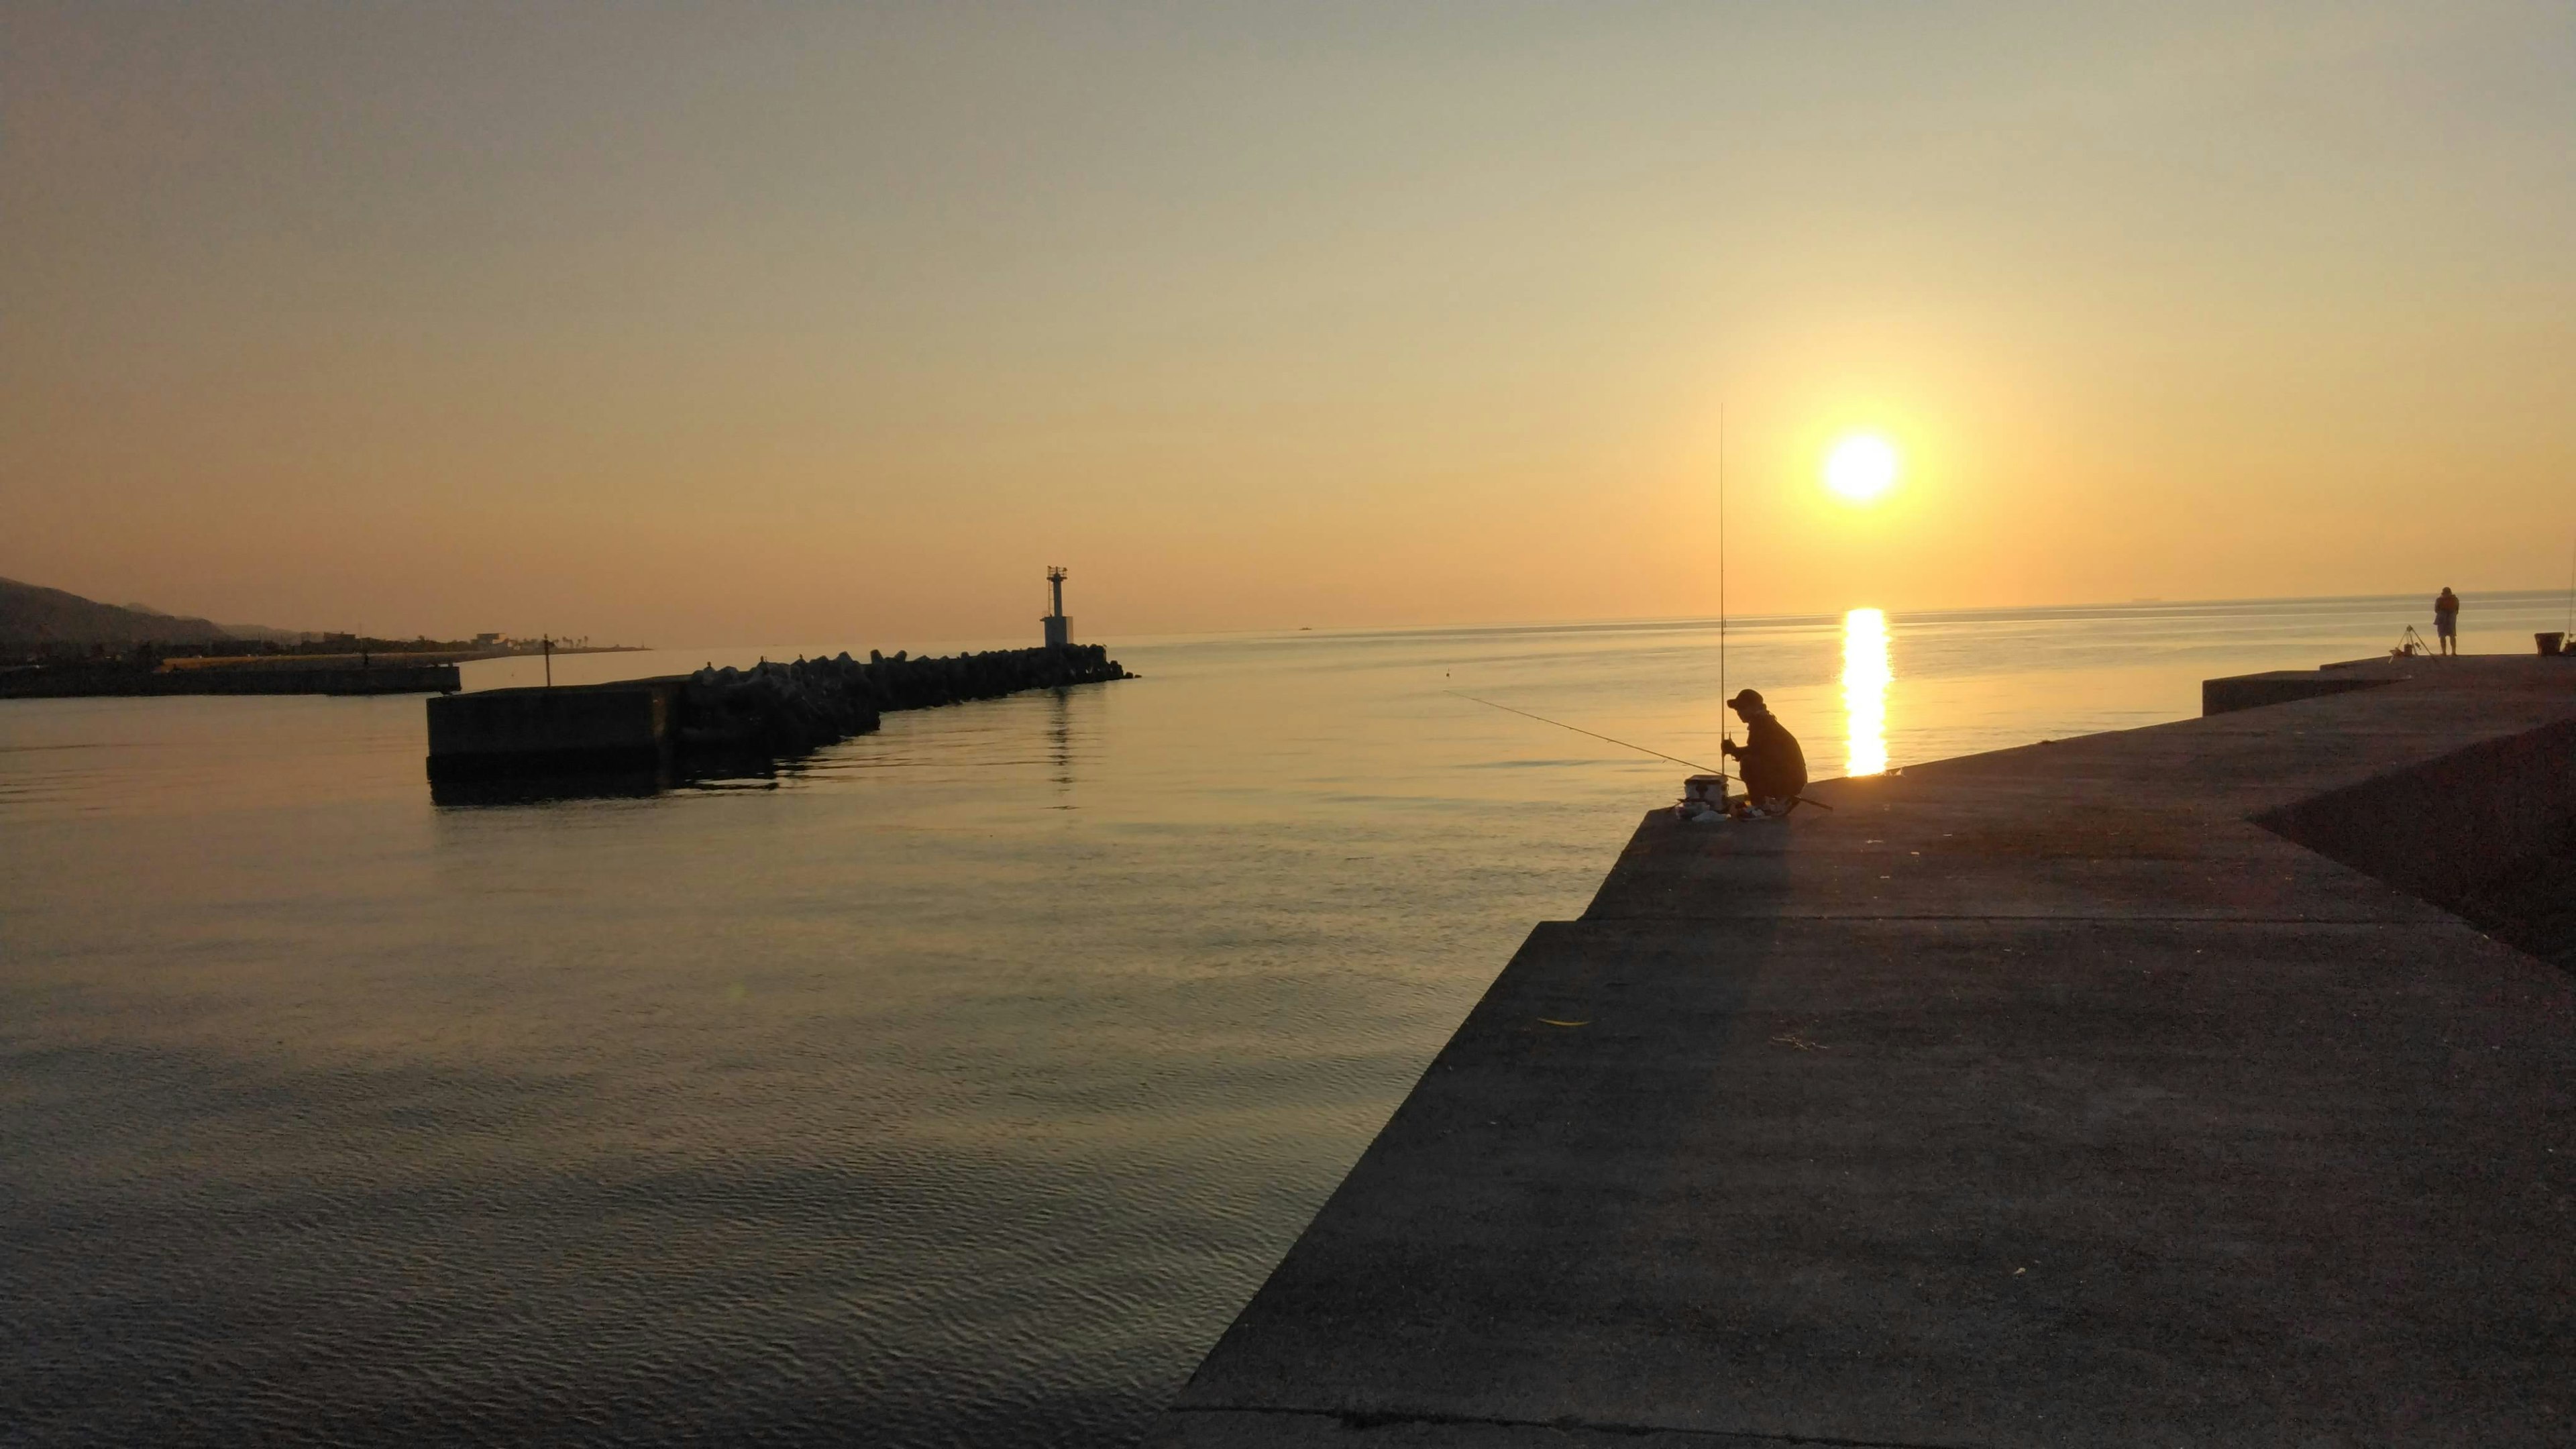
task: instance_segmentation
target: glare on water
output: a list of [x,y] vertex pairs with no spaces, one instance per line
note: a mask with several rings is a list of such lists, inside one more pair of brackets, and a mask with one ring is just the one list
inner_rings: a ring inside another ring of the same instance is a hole
[[1842,686],[1847,722],[1847,776],[1883,774],[1887,767],[1885,695],[1892,678],[1889,662],[1887,625],[1884,611],[1874,608],[1851,609],[1845,618]]

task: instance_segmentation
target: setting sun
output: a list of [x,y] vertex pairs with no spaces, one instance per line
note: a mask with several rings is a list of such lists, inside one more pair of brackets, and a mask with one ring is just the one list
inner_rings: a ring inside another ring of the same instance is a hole
[[1852,434],[1841,439],[1831,448],[1824,465],[1824,478],[1828,490],[1847,502],[1862,504],[1876,502],[1894,487],[1899,471],[1899,456],[1891,443],[1873,434]]

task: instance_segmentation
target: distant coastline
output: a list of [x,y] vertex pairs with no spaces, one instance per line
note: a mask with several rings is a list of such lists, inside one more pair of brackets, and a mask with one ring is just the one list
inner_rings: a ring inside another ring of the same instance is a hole
[[649,652],[651,645],[554,646],[550,651],[524,641],[511,647],[441,647],[426,649],[353,650],[341,648],[329,653],[294,652],[215,655],[163,656],[159,667],[167,672],[240,668],[277,669],[383,667],[398,665],[459,664],[499,658],[536,657],[549,652],[555,656]]
[[390,639],[336,631],[293,631],[246,625],[224,626],[139,605],[107,605],[56,589],[0,578],[0,698],[214,694],[365,694],[451,691],[459,687],[457,665],[478,660],[542,655],[638,652],[648,647],[483,634],[459,640]]
[[[0,699],[198,695],[353,695],[451,693],[461,688],[461,663],[539,654],[537,649],[441,650],[161,658],[146,649],[133,656],[0,664]],[[585,646],[551,651],[557,655],[643,652],[640,646]]]

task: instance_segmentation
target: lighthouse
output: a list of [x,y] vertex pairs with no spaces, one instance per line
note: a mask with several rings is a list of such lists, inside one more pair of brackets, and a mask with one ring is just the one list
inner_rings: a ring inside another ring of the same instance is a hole
[[1064,614],[1062,590],[1067,571],[1061,567],[1049,566],[1046,575],[1050,588],[1052,611],[1042,619],[1046,647],[1064,647],[1070,643],[1070,621]]

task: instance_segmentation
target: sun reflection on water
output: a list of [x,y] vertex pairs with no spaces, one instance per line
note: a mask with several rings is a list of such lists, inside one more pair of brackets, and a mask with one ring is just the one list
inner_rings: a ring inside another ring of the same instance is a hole
[[1891,680],[1886,619],[1882,609],[1864,608],[1849,611],[1845,620],[1843,691],[1847,720],[1847,776],[1875,775],[1886,771],[1885,710],[1887,688]]

